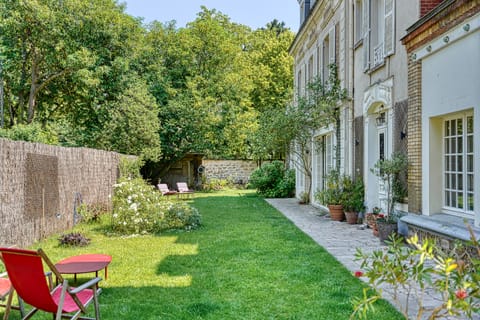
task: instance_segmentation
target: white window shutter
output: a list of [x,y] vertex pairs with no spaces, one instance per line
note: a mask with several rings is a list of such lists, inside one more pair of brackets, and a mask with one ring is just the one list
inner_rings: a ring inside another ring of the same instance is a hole
[[336,63],[335,59],[336,59],[335,49],[336,49],[335,24],[329,32],[329,49],[328,47],[329,53],[329,64]]
[[363,40],[363,65],[364,71],[368,70],[370,66],[370,0],[364,0],[363,2],[363,6],[362,10],[363,14],[363,24],[362,28]]
[[395,0],[385,0],[385,16],[384,49],[384,57],[388,56],[394,53],[395,47]]

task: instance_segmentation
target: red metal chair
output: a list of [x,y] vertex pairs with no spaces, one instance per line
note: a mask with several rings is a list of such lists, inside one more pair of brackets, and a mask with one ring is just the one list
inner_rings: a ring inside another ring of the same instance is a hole
[[1,275],[0,273],[0,300],[5,301],[3,300],[7,300],[5,304],[1,304],[1,306],[5,307],[4,315],[3,319],[5,320],[8,319],[9,313],[10,312],[13,295],[13,288],[8,278],[6,278],[6,273],[2,273]]
[[[91,280],[76,288],[69,286],[68,280],[64,280],[62,276],[56,269],[54,265],[48,258],[41,248],[37,251],[9,248],[0,248],[0,254],[2,255],[7,271],[10,280],[19,297],[26,303],[34,307],[23,319],[28,319],[39,310],[54,314],[56,320],[60,320],[63,317],[74,319],[100,319],[98,303],[98,282],[102,279],[98,277]],[[95,318],[79,317],[82,313],[86,314],[86,309],[93,300],[95,311]],[[46,263],[55,276],[60,284],[54,288],[51,273],[47,273],[45,277],[42,260]]]

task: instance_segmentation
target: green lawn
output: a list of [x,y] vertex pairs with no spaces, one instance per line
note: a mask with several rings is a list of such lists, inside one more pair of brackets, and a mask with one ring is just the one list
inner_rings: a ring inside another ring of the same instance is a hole
[[[199,209],[203,217],[203,225],[201,229],[191,232],[173,232],[157,236],[136,236],[128,237],[106,236],[99,225],[80,226],[76,229],[84,232],[93,242],[86,248],[60,248],[55,237],[34,246],[43,248],[53,261],[77,254],[90,252],[111,254],[113,258],[108,270],[108,279],[101,282],[103,291],[100,297],[102,319],[315,319],[348,319],[352,311],[351,298],[362,294],[362,283],[321,247],[299,230],[280,213],[250,191],[227,191],[229,192],[197,194],[192,204]],[[380,303],[371,319],[403,319],[388,303]],[[51,317],[37,315],[33,319],[51,319]],[[17,312],[13,312],[11,319],[17,318]]]

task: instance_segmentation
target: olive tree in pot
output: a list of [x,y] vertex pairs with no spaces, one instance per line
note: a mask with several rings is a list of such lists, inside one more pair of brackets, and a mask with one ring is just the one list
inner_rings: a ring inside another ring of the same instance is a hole
[[331,170],[329,174],[326,177],[326,182],[323,190],[320,190],[315,193],[315,199],[324,205],[328,207],[332,220],[337,221],[343,221],[345,217],[343,210],[344,195],[343,188],[344,177],[340,175],[337,170]]
[[393,211],[395,202],[401,199],[405,195],[404,188],[399,188],[400,183],[399,180],[401,174],[405,173],[408,167],[408,161],[405,155],[398,153],[393,153],[389,159],[379,159],[370,171],[383,180],[387,199],[387,206],[384,214],[380,216],[380,213],[376,221],[380,239],[382,242],[389,237],[391,233],[397,231],[398,214]]
[[344,179],[344,188],[343,203],[343,207],[346,217],[347,223],[352,224],[357,224],[359,214],[364,211],[364,186],[363,181],[359,178],[354,181],[349,177],[347,175]]

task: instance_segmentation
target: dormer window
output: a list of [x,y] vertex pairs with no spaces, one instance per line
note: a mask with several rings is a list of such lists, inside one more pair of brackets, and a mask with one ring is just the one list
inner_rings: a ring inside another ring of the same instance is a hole
[[[309,15],[311,7],[311,0],[298,0],[298,1],[300,5],[300,25],[303,25],[304,21],[305,22]],[[314,2],[314,0],[313,0],[313,4]]]

